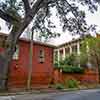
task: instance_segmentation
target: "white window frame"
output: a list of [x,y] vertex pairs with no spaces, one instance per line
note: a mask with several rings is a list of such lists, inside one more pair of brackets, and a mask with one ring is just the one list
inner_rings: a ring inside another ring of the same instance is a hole
[[45,61],[45,53],[44,49],[40,49],[39,52],[39,63],[44,63]]

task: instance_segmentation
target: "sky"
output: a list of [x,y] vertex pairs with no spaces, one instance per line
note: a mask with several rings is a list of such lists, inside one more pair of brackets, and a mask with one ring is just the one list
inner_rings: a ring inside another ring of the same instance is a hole
[[97,31],[100,31],[100,7],[99,7],[97,12],[96,12],[93,14],[89,12],[87,12],[86,18],[87,22],[89,25],[92,24],[96,24],[97,26]]
[[[62,33],[61,36],[54,39],[50,39],[49,43],[57,45],[67,42],[72,40],[72,38],[76,38],[79,36],[74,36],[74,37],[70,35],[68,31],[67,31],[64,33],[63,33],[61,28],[59,24],[58,26],[59,20],[57,19],[55,19],[55,11],[53,10],[52,12],[54,13],[52,17],[52,21],[56,24],[54,25],[57,25],[57,28],[53,30],[53,31],[57,32]],[[88,24],[89,25],[93,24],[97,25],[97,32],[100,32],[100,7],[99,7],[97,12],[96,12],[92,14],[93,13],[89,12],[87,8],[85,8],[86,14],[86,20]],[[0,32],[7,33],[9,33],[9,31],[6,25],[4,20],[0,19],[0,24],[1,28]],[[83,7],[82,9],[84,9]]]
[[[88,25],[94,24],[97,25],[97,32],[100,33],[100,8],[98,8],[98,11],[93,13],[92,13],[89,11],[87,10],[89,9],[85,8],[86,14],[86,20]],[[58,25],[57,29],[55,30],[58,32],[62,32],[62,35],[61,36],[56,38],[57,39],[51,39],[50,42],[52,44],[56,43],[55,44],[55,45],[59,45],[63,43],[68,42],[72,40],[74,38],[75,39],[80,37],[78,35],[74,36],[72,36],[67,30],[66,33],[63,33],[60,26]],[[55,22],[57,24],[58,21],[55,21],[58,19],[55,20],[54,15],[52,19],[54,23]],[[83,10],[85,9],[83,8],[82,8]],[[94,34],[93,33],[93,35],[94,35]]]

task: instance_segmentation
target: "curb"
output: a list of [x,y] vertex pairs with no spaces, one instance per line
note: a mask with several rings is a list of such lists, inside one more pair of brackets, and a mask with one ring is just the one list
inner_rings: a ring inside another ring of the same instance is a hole
[[32,94],[39,94],[37,95],[42,94],[50,94],[48,95],[53,94],[57,94],[61,93],[59,94],[66,92],[80,91],[83,90],[91,90],[100,89],[100,88],[91,88],[83,89],[75,88],[71,88],[73,89],[69,89],[57,90],[51,91],[47,92],[49,91],[38,90],[26,91],[22,92],[24,91],[19,92],[11,93],[6,92],[0,93],[0,96],[8,96],[19,95]]

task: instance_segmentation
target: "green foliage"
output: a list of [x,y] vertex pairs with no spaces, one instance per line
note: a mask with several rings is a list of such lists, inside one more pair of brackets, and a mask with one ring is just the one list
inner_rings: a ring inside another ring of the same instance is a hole
[[77,55],[73,54],[67,56],[66,57],[64,60],[60,60],[57,64],[57,61],[55,64],[55,68],[62,69],[63,72],[68,73],[83,73],[84,72],[84,68],[80,67],[79,66],[78,60],[79,62],[79,60]]
[[84,73],[84,68],[76,66],[66,66],[62,68],[62,71],[66,73]]
[[78,59],[77,58],[78,56],[74,53],[70,54],[72,55],[66,56],[66,58],[64,60],[64,64],[67,65],[74,65],[72,66],[77,65],[78,65],[78,60],[77,62]]
[[91,37],[87,37],[89,38],[86,38],[83,42],[81,49],[81,58],[80,56],[81,60],[80,58],[81,64],[86,63],[89,61],[89,62],[95,66],[99,66],[100,64],[100,38]]
[[[81,34],[87,31],[88,30],[86,29],[90,29],[90,27],[88,28],[88,26],[85,19],[85,11],[84,13],[83,9],[79,9],[80,7],[76,5],[77,1],[81,5],[83,6],[84,5],[88,7],[91,12],[96,11],[98,7],[97,6],[98,2],[99,4],[99,0],[93,0],[93,2],[90,2],[90,0],[71,0],[74,2],[70,2],[69,0],[48,0],[47,5],[46,5],[42,8],[40,8],[40,9],[36,15],[33,22],[33,26],[37,34],[37,30],[40,33],[39,36],[40,39],[41,37],[46,39],[48,38],[55,37],[60,35],[59,33],[55,33],[50,30],[56,28],[55,24],[53,23],[51,15],[52,16],[53,16],[52,11],[54,9],[56,9],[55,15],[57,15],[60,20],[59,20],[62,27],[63,31],[66,31],[66,29],[72,33]],[[22,0],[0,0],[0,9],[7,13],[15,18],[20,20],[20,18],[26,17],[25,14],[24,4]],[[38,0],[27,0],[30,1],[30,6],[34,5]],[[70,14],[70,12],[73,16],[68,17]],[[44,0],[42,0],[41,5],[42,5],[43,1]],[[28,11],[31,12],[33,11]],[[15,24],[17,23],[12,23]],[[26,7],[27,9],[27,6]],[[45,23],[47,24],[44,24]]]
[[60,83],[57,83],[57,85],[56,83],[54,87],[57,89],[64,89],[64,85]]
[[62,69],[62,67],[57,64],[59,63],[55,63],[54,66],[55,69]]
[[[10,30],[12,24],[16,26],[20,23],[15,22],[17,21],[21,21],[22,16],[23,18],[24,12],[24,11],[22,3],[20,0],[19,1],[17,0],[1,0],[0,3],[0,9],[2,9],[2,11],[6,13],[10,16],[13,17],[11,18],[15,20],[11,20],[14,22],[10,23],[6,22],[6,24]],[[13,27],[14,30],[17,30],[17,27]],[[9,19],[9,18],[8,17],[8,19]]]
[[74,79],[70,79],[70,80],[65,81],[65,83],[68,89],[69,88],[78,88],[78,81]]
[[73,54],[67,55],[64,60],[61,59],[58,63],[56,60],[55,64],[56,68],[58,66],[64,66],[68,65],[69,67],[69,65],[76,66],[74,65],[78,66],[79,62],[77,61],[79,60],[77,55],[74,53]]
[[23,13],[19,11],[22,10],[23,7],[21,6],[23,6],[21,1],[15,0],[4,0],[6,1],[1,1],[0,8],[2,8],[2,10],[6,12],[12,16],[15,16],[17,17],[21,14],[19,13]]

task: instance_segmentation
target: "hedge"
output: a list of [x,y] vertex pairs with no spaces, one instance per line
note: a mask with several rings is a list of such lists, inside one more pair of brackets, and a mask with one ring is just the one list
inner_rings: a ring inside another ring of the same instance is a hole
[[67,73],[84,73],[84,68],[77,66],[69,66],[57,67],[56,65],[55,69],[62,69],[62,72]]
[[77,66],[65,66],[63,67],[62,68],[62,72],[69,73],[84,73],[84,68]]

